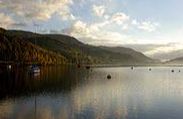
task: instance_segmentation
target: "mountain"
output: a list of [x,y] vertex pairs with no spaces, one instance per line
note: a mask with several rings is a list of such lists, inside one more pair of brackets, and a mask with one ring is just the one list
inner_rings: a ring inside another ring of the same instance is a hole
[[153,55],[152,57],[155,58],[161,59],[165,61],[169,59],[181,57],[183,57],[182,53],[183,55],[183,49],[178,49],[180,50],[176,50],[167,52],[160,52]]
[[168,64],[175,65],[179,65],[183,64],[183,57],[179,57],[165,62],[164,63],[164,64]]
[[155,60],[148,57],[143,54],[143,53],[135,51],[135,50],[129,48],[123,47],[107,47],[101,46],[101,48],[115,53],[124,54],[129,54],[133,56],[134,58],[135,59],[140,62],[141,61],[148,63],[156,62],[160,62],[157,60]]
[[88,45],[83,43],[79,41],[75,38],[70,36],[65,35],[51,34],[38,34],[30,32],[25,31],[11,30],[0,29],[0,61],[6,61],[21,62],[25,63],[30,62],[28,63],[35,62],[35,61],[41,64],[61,64],[68,63],[99,64],[123,64],[127,65],[138,64],[149,64],[156,63],[156,60],[154,60],[146,56],[141,53],[136,51],[129,48],[119,47],[104,47],[100,46],[100,47]]

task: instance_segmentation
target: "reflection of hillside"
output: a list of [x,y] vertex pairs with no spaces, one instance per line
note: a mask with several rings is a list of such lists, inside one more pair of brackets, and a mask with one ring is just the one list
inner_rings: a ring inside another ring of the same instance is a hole
[[[48,67],[41,67],[41,73],[38,75],[36,75],[28,73],[27,68],[24,67],[20,68],[15,68],[11,71],[4,71],[4,72],[0,74],[1,79],[0,88],[0,98],[3,98],[7,96],[11,96],[28,95],[32,95],[32,93],[40,93],[44,92],[45,93],[50,92],[69,91],[73,88],[85,77],[87,73],[86,72],[82,73],[78,73],[81,71],[77,71],[72,67],[65,66],[61,66],[55,67],[52,66]],[[80,77],[82,78],[77,78]]]
[[[92,70],[75,69],[72,67],[43,67],[39,76],[30,78],[25,72],[22,80],[17,78],[15,82],[24,82],[20,85],[16,84],[16,88],[10,89],[12,91],[20,86],[25,88],[25,92],[32,94],[31,96],[21,96],[17,98],[9,98],[4,100],[0,100],[0,115],[0,119],[17,119],[84,119],[129,119],[162,119],[162,113],[165,119],[172,116],[176,119],[180,119],[183,117],[182,112],[183,85],[182,74],[177,72],[169,74],[170,70],[169,68],[155,68],[155,66],[151,72],[146,68],[136,67],[133,71],[129,67],[123,68],[94,68]],[[112,78],[111,80],[106,79],[107,74],[111,74]],[[6,96],[13,96],[14,93],[10,93]],[[19,73],[27,70],[20,70]],[[23,91],[18,95],[23,95]],[[178,68],[174,70],[178,72]],[[29,78],[25,79],[25,75]],[[34,94],[38,92],[42,94]]]

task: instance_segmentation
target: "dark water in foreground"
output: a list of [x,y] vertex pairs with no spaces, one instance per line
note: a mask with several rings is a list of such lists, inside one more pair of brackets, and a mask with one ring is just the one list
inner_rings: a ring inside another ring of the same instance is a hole
[[[83,69],[78,69],[70,67],[42,67],[40,75],[28,74],[26,68],[20,68],[14,71],[1,72],[0,77],[0,119],[183,119],[183,68],[174,68],[175,72],[174,73],[170,72],[172,68],[166,67],[153,67],[151,72],[147,67],[139,67],[132,70],[128,67],[124,68],[93,68],[89,70]],[[109,80],[105,78],[109,72],[113,78]]]

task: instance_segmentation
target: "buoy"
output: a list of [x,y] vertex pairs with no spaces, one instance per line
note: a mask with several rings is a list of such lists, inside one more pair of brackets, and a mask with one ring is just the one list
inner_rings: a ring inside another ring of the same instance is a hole
[[77,64],[77,67],[80,68],[82,66],[79,64]]
[[149,71],[151,71],[151,68],[149,68]]
[[108,74],[107,77],[107,79],[111,79],[111,75]]
[[90,69],[90,66],[86,66],[86,69]]
[[171,70],[171,72],[174,72],[174,70]]
[[133,67],[130,68],[133,70]]
[[181,72],[180,69],[179,72]]

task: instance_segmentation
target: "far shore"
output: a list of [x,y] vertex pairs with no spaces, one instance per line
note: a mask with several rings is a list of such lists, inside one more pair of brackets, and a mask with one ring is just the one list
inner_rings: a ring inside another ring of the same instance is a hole
[[128,64],[130,65],[122,64],[99,64],[95,65],[91,65],[91,67],[183,67],[183,64]]
[[[155,64],[80,64],[82,68],[83,67],[89,66],[92,67],[183,67],[183,64],[170,64],[162,63],[159,63]],[[0,61],[0,66],[11,65],[20,66],[18,65],[23,66],[25,66],[35,64],[42,66],[60,66],[64,65],[64,66],[68,65],[69,66],[73,66],[78,65],[74,63],[58,64],[48,64],[32,63],[20,63],[9,61],[8,62]]]

